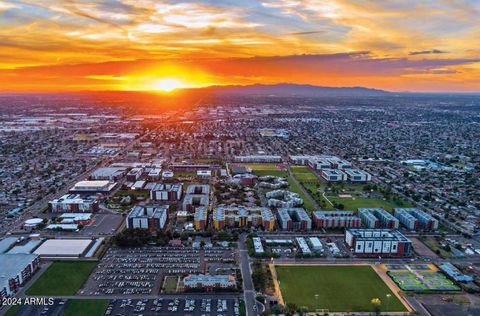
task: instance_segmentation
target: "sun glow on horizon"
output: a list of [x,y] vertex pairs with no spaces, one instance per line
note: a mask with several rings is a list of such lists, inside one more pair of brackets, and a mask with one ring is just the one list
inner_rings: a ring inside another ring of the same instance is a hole
[[161,78],[163,79],[156,80],[152,85],[152,89],[164,92],[170,92],[174,90],[187,87],[183,82],[175,78]]

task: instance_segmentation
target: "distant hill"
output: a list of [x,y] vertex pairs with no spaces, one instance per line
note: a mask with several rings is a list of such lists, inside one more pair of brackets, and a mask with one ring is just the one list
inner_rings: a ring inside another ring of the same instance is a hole
[[241,86],[213,86],[205,88],[214,94],[227,95],[269,95],[282,97],[289,96],[304,96],[309,97],[332,96],[330,97],[341,96],[349,97],[358,96],[387,96],[392,94],[387,91],[362,87],[329,87],[309,85],[292,84],[288,84],[280,84],[268,85],[260,84]]

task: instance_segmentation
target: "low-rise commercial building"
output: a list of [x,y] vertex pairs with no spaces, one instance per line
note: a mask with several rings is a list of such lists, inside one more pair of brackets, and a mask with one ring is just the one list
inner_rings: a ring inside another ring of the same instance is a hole
[[227,227],[262,227],[266,230],[272,231],[275,226],[275,218],[270,209],[263,207],[230,206],[228,207],[217,207],[213,212],[213,219],[214,229],[221,230]]
[[280,230],[299,230],[306,231],[312,229],[312,221],[307,212],[302,208],[281,208],[277,210],[277,219],[279,226]]
[[164,228],[168,220],[169,216],[168,212],[169,206],[167,205],[135,205],[131,211],[128,215],[126,221],[127,228],[134,228],[147,229],[151,231],[159,230]]
[[200,274],[196,275],[189,275],[183,278],[183,282],[185,290],[192,290],[196,289],[199,290],[212,291],[216,289],[236,289],[236,278],[232,275],[205,275]]
[[353,253],[358,256],[374,257],[378,256],[399,257],[411,256],[413,249],[412,242],[397,230],[385,229],[348,229],[345,234],[345,243],[351,248]]
[[466,275],[462,273],[452,264],[448,262],[447,262],[440,265],[439,266],[440,269],[456,282],[471,282],[474,280],[472,276]]
[[258,254],[264,254],[264,250],[261,239],[258,237],[253,237],[252,239],[255,253]]
[[66,194],[59,198],[53,200],[49,202],[49,207],[51,212],[72,212],[76,213],[81,212],[97,212],[99,208],[99,202],[96,196],[92,195]]
[[298,246],[301,251],[301,253],[305,255],[309,255],[312,253],[305,239],[306,238],[300,237],[296,237],[295,239]]
[[355,215],[355,212],[351,211],[314,211],[313,214],[313,221],[315,228],[357,228],[361,226],[361,219]]

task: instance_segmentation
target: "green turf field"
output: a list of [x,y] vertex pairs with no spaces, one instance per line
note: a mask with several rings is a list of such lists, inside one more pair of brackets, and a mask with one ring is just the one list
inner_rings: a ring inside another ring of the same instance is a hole
[[177,289],[178,276],[166,276],[164,282],[163,288],[165,293],[175,293]]
[[103,299],[84,299],[86,300],[81,299],[78,299],[69,301],[64,313],[64,316],[81,316],[85,315],[92,316],[103,316],[107,307],[109,303],[109,300]]
[[27,295],[40,295],[44,296],[53,295],[74,295],[83,285],[95,267],[97,263],[92,261],[55,261],[26,292]]
[[269,163],[257,163],[259,164],[251,163],[240,163],[237,165],[240,165],[251,169],[255,171],[258,170],[278,170],[280,169],[278,165],[279,164]]
[[303,166],[293,166],[292,165],[291,170],[296,179],[301,183],[307,182],[309,183],[313,182],[316,183],[320,183],[320,181],[318,177],[312,172],[310,168]]
[[[371,299],[378,298],[382,301],[381,311],[387,311],[387,294],[391,295],[388,305],[388,311],[396,311],[401,312],[406,311],[404,306],[370,266],[276,266],[277,276],[280,283],[281,292],[286,304],[290,303],[295,303],[298,307],[305,306],[311,311],[318,309],[327,309],[332,312],[367,312],[372,311]],[[314,298],[317,293],[318,299]]]

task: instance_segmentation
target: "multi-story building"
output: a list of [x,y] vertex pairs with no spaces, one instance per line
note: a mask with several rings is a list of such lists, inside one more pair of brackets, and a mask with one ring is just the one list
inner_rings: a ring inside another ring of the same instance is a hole
[[249,155],[247,156],[235,156],[234,159],[235,162],[252,163],[278,163],[282,162],[282,157],[278,155]]
[[203,230],[206,228],[208,215],[206,207],[197,207],[195,211],[194,218],[194,226],[196,230]]
[[0,254],[0,300],[7,297],[14,295],[23,284],[32,276],[39,266],[39,256],[35,254],[23,253],[9,253],[7,254]]
[[133,168],[127,173],[126,180],[130,182],[135,182],[139,180],[142,177],[144,170],[142,167],[135,167],[137,168]]
[[184,277],[183,281],[185,290],[202,289],[200,290],[212,291],[216,289],[236,289],[236,278],[232,275],[205,275],[199,274],[197,275],[189,275]]
[[66,194],[59,198],[53,200],[49,202],[49,207],[51,212],[71,212],[75,213],[82,212],[94,212],[98,211],[99,207],[99,202],[96,196],[88,196],[77,194]]
[[416,230],[419,228],[419,224],[418,219],[411,214],[409,212],[402,208],[395,208],[394,211],[394,216],[398,219],[400,223],[408,229],[411,230]]
[[178,183],[176,184],[155,184],[152,188],[150,192],[150,199],[158,201],[179,201],[182,196],[183,184]]
[[343,171],[336,169],[322,169],[321,171],[321,175],[326,181],[331,182],[338,182],[345,181],[347,180],[347,176]]
[[272,231],[275,226],[275,218],[270,209],[263,207],[230,206],[228,207],[217,207],[213,212],[213,220],[214,228],[218,230],[224,229],[226,227],[262,227],[266,230]]
[[[369,228],[386,227],[384,228],[399,229],[399,220],[391,214],[382,208],[359,208],[358,211],[359,217],[361,218],[364,225]],[[379,224],[375,219],[375,218],[379,220]]]
[[126,224],[127,228],[134,228],[147,229],[151,231],[159,230],[164,228],[168,220],[169,216],[168,211],[170,206],[166,205],[135,205],[128,215],[126,220]]
[[394,208],[394,216],[397,217],[402,224],[409,229],[414,230],[419,229],[430,230],[434,230],[438,229],[438,220],[429,214],[416,208]]
[[184,210],[190,212],[194,212],[197,207],[208,207],[209,203],[209,197],[210,189],[209,185],[196,184],[192,184],[187,187],[186,194],[182,206]]
[[357,228],[361,226],[361,219],[355,215],[355,212],[351,211],[314,211],[313,214],[313,221],[315,228]]
[[372,178],[370,174],[362,170],[358,169],[344,169],[343,171],[347,176],[347,180],[351,182],[367,182],[372,180]]
[[280,230],[302,230],[304,231],[312,229],[312,221],[306,211],[302,208],[281,208],[277,210],[277,219],[279,226]]
[[348,229],[345,234],[345,242],[352,250],[353,254],[358,256],[373,257],[381,256],[396,257],[403,257],[410,256],[413,250],[411,241],[398,231],[389,229]]
[[304,202],[300,195],[296,193],[284,190],[276,190],[268,192],[265,196],[268,200],[268,207],[287,208],[292,208],[302,206]]

